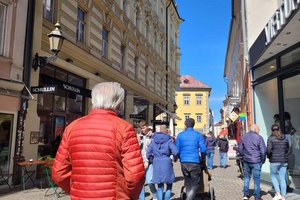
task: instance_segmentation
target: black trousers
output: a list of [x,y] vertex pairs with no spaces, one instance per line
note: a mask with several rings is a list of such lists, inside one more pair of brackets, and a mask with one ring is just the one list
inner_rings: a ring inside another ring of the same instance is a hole
[[186,190],[187,197],[186,200],[193,200],[195,197],[198,191],[201,178],[202,174],[201,168],[199,163],[181,163],[181,168],[184,178],[184,183]]

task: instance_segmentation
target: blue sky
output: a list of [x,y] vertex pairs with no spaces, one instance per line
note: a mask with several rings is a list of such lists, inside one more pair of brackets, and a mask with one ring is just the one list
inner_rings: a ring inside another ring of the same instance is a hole
[[226,53],[229,30],[231,15],[231,0],[211,0],[207,1],[201,0],[177,0],[178,10],[180,15],[185,21],[180,25],[179,40],[179,46],[181,50],[180,65],[180,75],[190,75],[211,87],[212,89],[209,101],[210,107],[214,112],[215,116],[215,122],[220,121],[220,112],[226,92],[226,84],[223,79],[225,58]]

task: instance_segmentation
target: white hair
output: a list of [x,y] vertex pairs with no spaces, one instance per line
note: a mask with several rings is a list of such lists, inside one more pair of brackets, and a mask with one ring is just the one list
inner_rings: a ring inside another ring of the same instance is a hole
[[94,86],[91,93],[92,98],[91,103],[92,101],[92,108],[97,109],[101,109],[112,110],[118,113],[122,110],[123,110],[124,96],[124,90],[119,83],[115,82],[103,82],[105,83],[100,83]]
[[252,124],[250,127],[250,131],[258,133],[260,132],[260,128],[259,125],[255,124]]

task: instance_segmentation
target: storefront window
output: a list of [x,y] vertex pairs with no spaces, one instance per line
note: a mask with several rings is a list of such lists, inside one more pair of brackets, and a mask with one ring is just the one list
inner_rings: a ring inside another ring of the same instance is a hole
[[13,119],[13,115],[11,114],[4,113],[0,113],[0,169],[4,171],[4,172],[8,172],[10,160],[11,142],[12,129]]
[[270,73],[276,70],[277,68],[276,61],[275,59],[261,66],[254,70],[254,80],[265,75]]
[[[254,87],[254,94],[255,116],[255,123],[259,125],[260,127],[260,134],[264,139],[265,142],[267,142],[267,138],[270,136],[271,132],[270,128],[272,124],[274,124],[273,116],[279,112],[278,105],[278,94],[277,79],[272,79],[272,80],[265,82]],[[262,179],[267,180],[271,179],[270,178],[269,172],[270,168],[269,163],[266,162],[263,166],[262,169]]]
[[281,57],[281,67],[284,67],[290,64],[300,60],[300,47],[299,47],[294,50],[286,54]]
[[78,94],[72,94],[74,95],[69,95],[68,101],[67,106],[68,104],[68,111],[72,113],[81,113],[83,110],[83,96]]
[[[297,75],[290,78],[283,80],[283,88],[284,106],[285,112],[289,113],[290,117],[290,121],[296,132],[290,130],[293,130],[291,129],[285,131],[292,133],[291,140],[291,154],[289,157],[288,169],[292,186],[290,187],[300,188],[300,156],[299,158],[300,150],[300,95],[300,75]],[[287,116],[286,119],[284,120],[287,120]]]
[[57,68],[49,65],[44,68],[41,68],[41,72],[39,86],[50,86],[54,85],[57,87],[53,93],[40,93],[38,96],[38,114],[40,118],[39,144],[38,151],[38,158],[46,155],[50,155],[54,156],[56,152],[54,142],[59,135],[64,131],[65,126],[72,122],[74,120],[84,115],[85,99],[88,95],[85,89],[85,79],[70,73],[62,69]]

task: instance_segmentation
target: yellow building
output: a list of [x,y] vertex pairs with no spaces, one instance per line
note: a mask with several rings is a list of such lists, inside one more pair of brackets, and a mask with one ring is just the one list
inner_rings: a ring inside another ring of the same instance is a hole
[[178,116],[183,120],[176,121],[177,125],[175,131],[176,135],[185,129],[184,121],[188,118],[192,118],[195,119],[195,124],[194,129],[203,133],[207,133],[209,130],[209,99],[211,88],[207,85],[189,75],[182,75],[180,79],[180,86],[176,92],[176,103],[178,107],[176,111],[177,116]]

